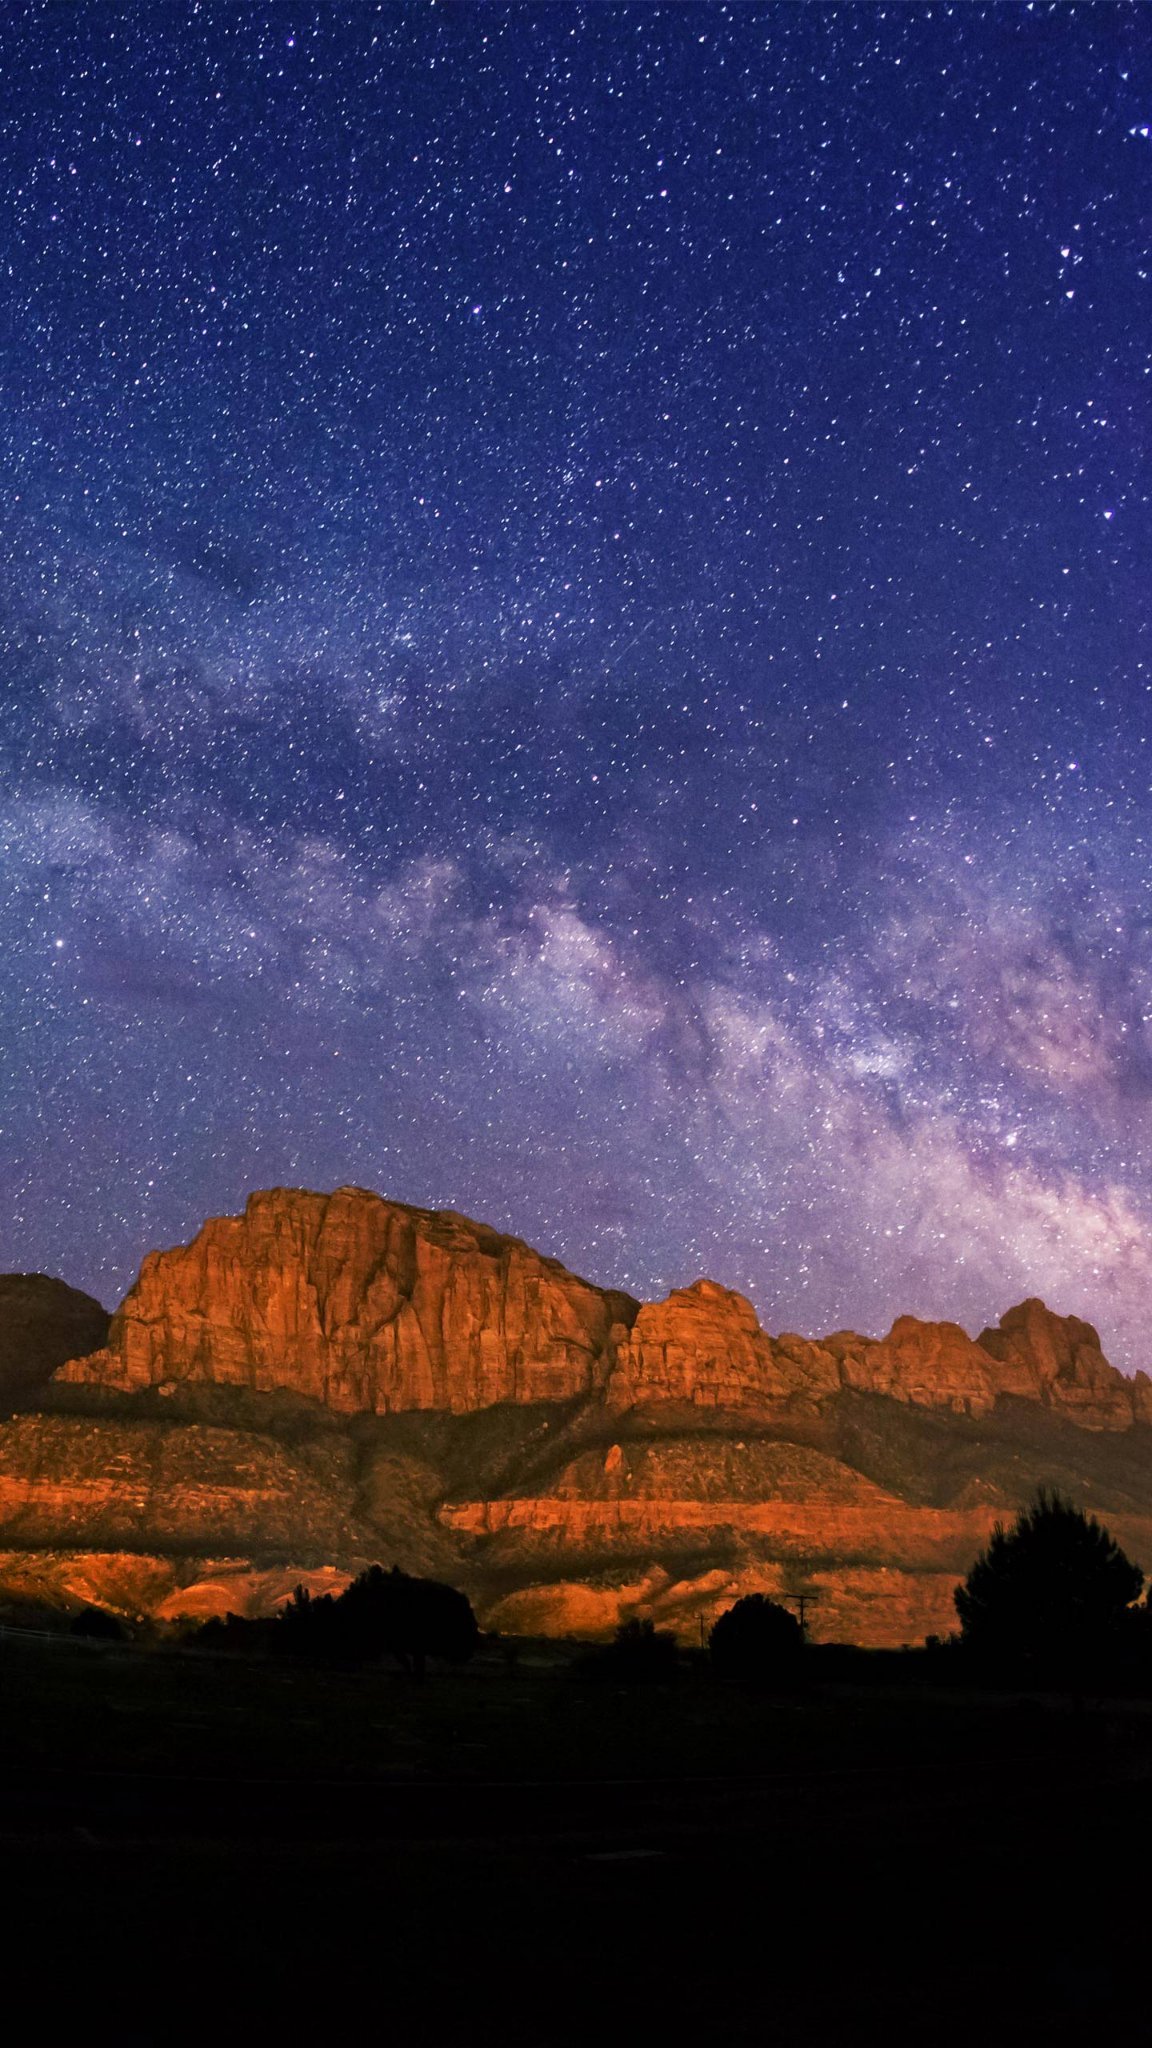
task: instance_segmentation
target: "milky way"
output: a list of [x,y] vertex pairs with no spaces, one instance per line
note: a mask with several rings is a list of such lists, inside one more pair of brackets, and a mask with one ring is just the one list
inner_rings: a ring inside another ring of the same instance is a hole
[[0,1159],[8,1192],[0,1264],[54,1271],[115,1301],[148,1247],[180,1240],[256,1186],[358,1184],[509,1227],[596,1279],[652,1297],[703,1272],[750,1293],[769,1328],[883,1330],[899,1310],[981,1323],[1028,1292],[1096,1320],[1116,1362],[1139,1364],[1152,1264],[1152,904],[1149,893],[1152,42],[1141,6],[591,5],[102,5],[8,8],[2,52],[1,430],[3,434]]

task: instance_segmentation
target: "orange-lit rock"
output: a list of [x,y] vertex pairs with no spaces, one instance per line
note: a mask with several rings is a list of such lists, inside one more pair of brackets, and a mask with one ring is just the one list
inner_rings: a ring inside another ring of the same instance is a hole
[[659,1571],[609,1586],[589,1587],[570,1580],[537,1583],[497,1600],[483,1614],[486,1625],[500,1633],[608,1640],[623,1621],[646,1619],[692,1646],[736,1599],[757,1592],[794,1606],[801,1587],[806,1597],[806,1624],[812,1641],[840,1641],[887,1648],[920,1644],[927,1634],[947,1635],[955,1626],[954,1591],[958,1575],[947,1572],[910,1572],[890,1568],[819,1570],[799,1576],[787,1567],[758,1564],[675,1582]]
[[761,1328],[753,1305],[738,1293],[700,1279],[690,1287],[674,1291],[662,1302],[641,1306],[629,1333],[623,1333],[608,1388],[611,1404],[622,1407],[662,1400],[705,1406],[756,1407],[787,1398],[790,1384],[777,1373],[771,1342]]
[[580,1453],[551,1477],[549,1491],[552,1498],[593,1504],[620,1501],[651,1504],[687,1500],[697,1503],[720,1503],[723,1511],[733,1506],[788,1501],[823,1505],[891,1502],[892,1496],[841,1461],[810,1445],[711,1432],[657,1437],[640,1436],[612,1446],[605,1456],[597,1448]]
[[818,1345],[790,1335],[774,1343],[761,1327],[754,1307],[743,1295],[703,1278],[690,1287],[674,1291],[661,1303],[642,1305],[629,1332],[620,1332],[615,1365],[607,1386],[611,1405],[625,1407],[663,1401],[761,1411],[804,1394],[815,1399],[834,1391],[840,1383],[836,1360]]
[[504,1401],[527,1402],[589,1394],[606,1377],[611,1327],[635,1312],[628,1297],[595,1289],[520,1242],[448,1212],[416,1210],[352,1188],[325,1195],[283,1189],[252,1195],[243,1216],[208,1221],[191,1245],[148,1255],[138,1280],[112,1321],[106,1350],[65,1367],[61,1379],[129,1389],[190,1380],[268,1390],[286,1387],[345,1413],[425,1408],[466,1411]]
[[[699,1539],[732,1538],[774,1560],[818,1564],[840,1555],[869,1566],[894,1566],[962,1572],[977,1554],[1002,1511],[991,1508],[948,1510],[914,1507],[894,1498],[885,1501],[877,1488],[877,1502],[837,1504],[820,1502],[659,1500],[655,1501],[573,1501],[554,1497],[510,1499],[448,1505],[441,1511],[447,1527],[477,1538],[532,1537],[534,1553],[608,1557],[646,1552],[655,1562],[662,1550],[704,1548]],[[1152,1536],[1152,1519],[1138,1524],[1146,1538]],[[511,1552],[506,1544],[499,1554],[504,1562]]]
[[997,1362],[1001,1373],[1012,1378],[1011,1390],[1043,1402],[1063,1412],[1083,1427],[1094,1429],[1125,1429],[1135,1421],[1152,1422],[1152,1382],[1143,1370],[1130,1379],[1116,1371],[1103,1355],[1097,1331],[1081,1319],[1056,1315],[1034,1297],[1007,1311],[996,1328],[985,1329],[978,1342]]
[[[810,1628],[814,1640],[840,1640],[877,1648],[919,1643],[929,1633],[948,1635],[958,1624],[952,1595],[1003,1513],[989,1508],[945,1511],[918,1509],[894,1500],[884,1509],[802,1507],[792,1504],[666,1502],[649,1515],[644,1504],[599,1504],[541,1501],[496,1503],[444,1510],[458,1530],[465,1530],[498,1562],[504,1576],[517,1553],[535,1566],[530,1584],[480,1604],[486,1626],[508,1633],[609,1637],[623,1620],[647,1618],[691,1641],[742,1594],[759,1591],[790,1600],[802,1592],[812,1597]],[[1152,1557],[1152,1515],[1108,1515],[1108,1525],[1130,1556],[1147,1563]],[[655,1559],[698,1555],[699,1569],[676,1578]],[[709,1565],[717,1539],[732,1555],[724,1567]],[[596,1576],[582,1580],[572,1566],[596,1558]],[[637,1555],[655,1560],[636,1572]]]
[[253,1433],[199,1426],[167,1427],[155,1422],[26,1414],[0,1426],[0,1541],[19,1540],[32,1549],[74,1545],[86,1549],[192,1552],[206,1548],[300,1550],[337,1554],[363,1549],[366,1538],[357,1523],[352,1448],[341,1440],[301,1452]]
[[743,1590],[820,1592],[818,1633],[891,1644],[952,1627],[951,1592],[991,1530],[1041,1484],[1058,1486],[1102,1515],[1132,1556],[1152,1566],[1152,1461],[1143,1424],[1152,1421],[1152,1381],[1115,1372],[1090,1325],[1026,1301],[975,1340],[956,1324],[899,1316],[886,1337],[768,1335],[745,1297],[705,1279],[646,1306],[583,1281],[521,1242],[457,1215],[411,1208],[346,1188],[330,1196],[280,1189],[251,1197],[243,1216],[208,1222],[190,1246],[150,1255],[98,1353],[64,1365],[50,1398],[84,1411],[23,1416],[0,1428],[0,1539],[14,1552],[68,1558],[91,1578],[96,1557],[170,1558],[172,1575],[140,1601],[161,1617],[269,1606],[285,1593],[284,1573],[352,1572],[373,1558],[457,1582],[498,1627],[601,1635],[636,1613],[691,1635]]
[[997,1386],[998,1378],[1005,1378],[987,1352],[954,1323],[924,1321],[904,1315],[896,1320],[887,1338],[878,1343],[845,1346],[840,1357],[845,1385],[924,1406],[943,1407],[960,1413],[981,1414],[992,1408],[999,1392],[1017,1389]]
[[150,1254],[110,1326],[106,1347],[62,1366],[59,1379],[126,1391],[196,1382],[305,1395],[340,1413],[437,1409],[462,1414],[491,1405],[602,1396],[614,1410],[670,1405],[758,1414],[830,1400],[844,1387],[979,1417],[1004,1394],[1042,1401],[1090,1428],[1120,1428],[1152,1417],[1152,1384],[1143,1373],[1129,1381],[1106,1362],[1091,1326],[1027,1301],[974,1341],[957,1324],[900,1316],[882,1341],[843,1330],[821,1339],[766,1334],[746,1297],[705,1279],[642,1307],[621,1293],[594,1287],[520,1241],[450,1212],[418,1210],[354,1188],[326,1195],[282,1189],[252,1195],[242,1216],[210,1220],[189,1246]]
[[303,1583],[314,1594],[343,1591],[351,1575],[335,1567],[292,1564],[262,1569],[246,1559],[174,1558],[131,1551],[0,1550],[0,1599],[11,1611],[32,1608],[67,1613],[93,1605],[132,1619],[148,1618],[164,1622],[195,1621],[230,1612],[254,1616],[273,1612],[290,1598],[295,1585]]
[[1059,1317],[1037,1300],[1030,1300],[1009,1311],[974,1341],[955,1323],[925,1321],[909,1316],[898,1317],[887,1337],[876,1343],[843,1332],[823,1340],[825,1348],[837,1356],[844,1385],[914,1404],[978,1416],[990,1413],[999,1398],[1007,1396],[1038,1401],[1063,1413],[1082,1427],[1095,1430],[1125,1429],[1138,1421],[1152,1421],[1152,1383],[1143,1371],[1128,1379],[1104,1358],[1095,1329],[1074,1317]]
[[196,1560],[192,1572],[169,1590],[150,1612],[158,1621],[195,1623],[232,1613],[251,1618],[274,1613],[291,1599],[294,1589],[301,1584],[314,1598],[326,1593],[339,1595],[351,1581],[353,1573],[333,1566],[313,1567],[295,1565],[261,1570],[237,1560]]

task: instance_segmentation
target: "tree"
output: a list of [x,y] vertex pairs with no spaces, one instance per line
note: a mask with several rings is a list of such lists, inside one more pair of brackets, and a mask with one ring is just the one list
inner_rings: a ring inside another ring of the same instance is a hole
[[297,1584],[291,1597],[275,1619],[274,1649],[310,1659],[338,1660],[341,1654],[340,1631],[336,1610],[337,1602],[330,1593],[315,1598],[303,1584]]
[[1124,1640],[1127,1610],[1140,1595],[1144,1572],[1124,1554],[1105,1527],[1057,1493],[1041,1490],[1008,1531],[998,1522],[988,1545],[954,1595],[964,1645],[994,1666],[1021,1664],[1047,1672],[1091,1670],[1109,1662]]
[[671,1632],[657,1630],[652,1619],[631,1618],[618,1627],[612,1642],[596,1650],[581,1660],[578,1669],[582,1674],[616,1680],[626,1684],[664,1681],[675,1676],[678,1664],[677,1641]]
[[78,1611],[71,1621],[70,1632],[74,1635],[98,1640],[122,1642],[127,1639],[127,1632],[123,1624],[114,1614],[92,1605],[87,1605]]
[[462,1592],[444,1583],[407,1576],[396,1567],[387,1572],[375,1564],[359,1576],[333,1604],[342,1648],[357,1662],[388,1653],[422,1674],[429,1655],[461,1663],[472,1656],[480,1635],[470,1602]]
[[721,1676],[760,1682],[787,1680],[795,1676],[804,1647],[803,1631],[796,1616],[787,1608],[760,1593],[743,1596],[715,1622],[709,1636],[709,1652],[714,1669]]
[[267,1650],[271,1645],[272,1633],[278,1629],[278,1621],[268,1617],[253,1619],[229,1611],[223,1616],[211,1616],[202,1623],[194,1626],[182,1640],[200,1649],[250,1655]]
[[429,1656],[460,1662],[471,1656],[479,1640],[479,1630],[468,1598],[452,1586],[372,1565],[338,1595],[313,1596],[301,1583],[276,1616],[247,1621],[230,1613],[223,1621],[214,1618],[202,1625],[191,1639],[206,1648],[285,1655],[338,1666],[357,1666],[390,1654],[422,1676]]
[[292,1653],[342,1664],[359,1665],[388,1654],[422,1675],[429,1655],[460,1663],[472,1655],[480,1635],[468,1597],[451,1586],[373,1565],[364,1571],[336,1599],[327,1594],[314,1598],[303,1585],[298,1586],[276,1622],[277,1645]]

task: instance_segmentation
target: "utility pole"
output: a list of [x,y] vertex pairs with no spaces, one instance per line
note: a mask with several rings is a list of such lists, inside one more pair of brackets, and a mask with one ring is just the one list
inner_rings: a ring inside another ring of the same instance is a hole
[[820,1596],[812,1591],[804,1591],[790,1597],[796,1606],[802,1634],[807,1640],[807,1609],[818,1602]]

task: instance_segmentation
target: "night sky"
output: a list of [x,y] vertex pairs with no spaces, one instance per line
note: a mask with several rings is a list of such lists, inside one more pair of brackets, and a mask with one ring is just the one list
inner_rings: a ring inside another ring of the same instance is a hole
[[509,1227],[594,1279],[652,1297],[705,1272],[752,1295],[768,1328],[885,1330],[898,1311],[953,1316],[973,1330],[1029,1292],[1095,1320],[1116,1363],[1151,1364],[1143,1331],[1152,1273],[1152,897],[1149,890],[1152,37],[1141,5],[317,4],[9,5],[0,56],[0,314],[2,787],[0,791],[0,1266],[56,1272],[114,1303],[150,1247],[182,1240],[258,1186],[358,1184]]

